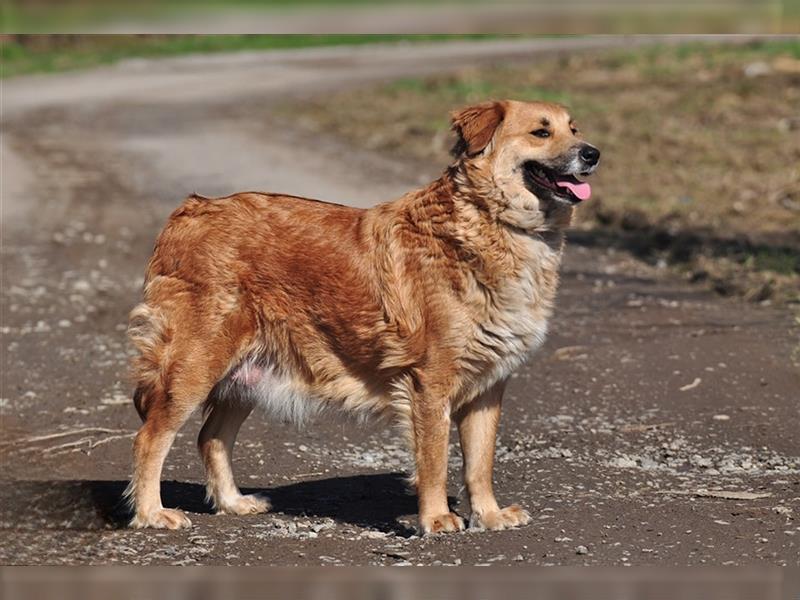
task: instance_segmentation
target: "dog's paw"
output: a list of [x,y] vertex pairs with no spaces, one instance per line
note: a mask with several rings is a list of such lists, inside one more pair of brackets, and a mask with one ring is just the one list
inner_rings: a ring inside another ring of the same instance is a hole
[[428,534],[461,531],[465,529],[463,519],[454,513],[450,512],[445,514],[429,517],[420,517],[420,524],[424,535]]
[[518,505],[513,505],[496,511],[487,512],[482,514],[473,512],[470,518],[470,528],[490,530],[502,530],[528,524],[531,520],[530,514]]
[[250,495],[241,495],[235,498],[231,501],[220,504],[216,514],[241,515],[256,514],[268,512],[271,508],[271,504],[267,498],[257,494]]
[[129,525],[134,528],[150,528],[175,530],[185,528],[190,528],[192,524],[188,517],[180,510],[162,508],[147,514],[137,514]]

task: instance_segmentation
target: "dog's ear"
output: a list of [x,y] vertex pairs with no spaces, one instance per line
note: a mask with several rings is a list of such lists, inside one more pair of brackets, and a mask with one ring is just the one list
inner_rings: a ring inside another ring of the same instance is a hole
[[457,139],[451,151],[452,155],[456,158],[464,154],[471,158],[486,148],[505,116],[505,106],[502,102],[494,101],[489,101],[461,109],[451,114],[452,124],[452,130],[456,133]]

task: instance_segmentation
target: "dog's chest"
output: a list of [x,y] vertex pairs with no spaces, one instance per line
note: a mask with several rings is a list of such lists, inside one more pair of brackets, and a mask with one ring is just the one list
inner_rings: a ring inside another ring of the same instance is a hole
[[483,371],[488,378],[494,380],[507,376],[534,351],[540,347],[545,339],[558,282],[558,269],[560,262],[560,252],[539,241],[524,240],[519,243],[520,257],[519,266],[513,276],[505,278],[488,293],[477,306],[465,350],[466,361],[473,365],[483,365]]

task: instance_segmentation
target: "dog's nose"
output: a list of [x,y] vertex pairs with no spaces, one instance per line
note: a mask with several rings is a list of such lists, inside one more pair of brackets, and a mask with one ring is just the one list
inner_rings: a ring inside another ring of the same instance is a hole
[[599,161],[600,155],[600,151],[596,148],[590,145],[586,145],[581,148],[579,154],[580,158],[587,164],[591,166],[596,165]]

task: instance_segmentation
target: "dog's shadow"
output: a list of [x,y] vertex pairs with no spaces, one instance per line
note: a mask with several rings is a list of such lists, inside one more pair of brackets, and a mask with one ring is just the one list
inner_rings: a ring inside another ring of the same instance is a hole
[[[408,536],[417,533],[414,529],[399,521],[400,517],[417,513],[417,497],[410,489],[403,475],[397,473],[348,476],[306,481],[265,489],[242,488],[242,493],[259,493],[268,497],[272,505],[271,513],[316,518],[330,518],[337,522]],[[127,482],[115,481],[86,482],[91,491],[92,500],[101,518],[111,526],[125,527],[132,516],[122,497]],[[205,488],[200,484],[164,481],[161,490],[164,507],[178,508],[194,513],[208,514],[213,511],[205,499]],[[449,501],[452,505],[456,500],[450,496]]]

